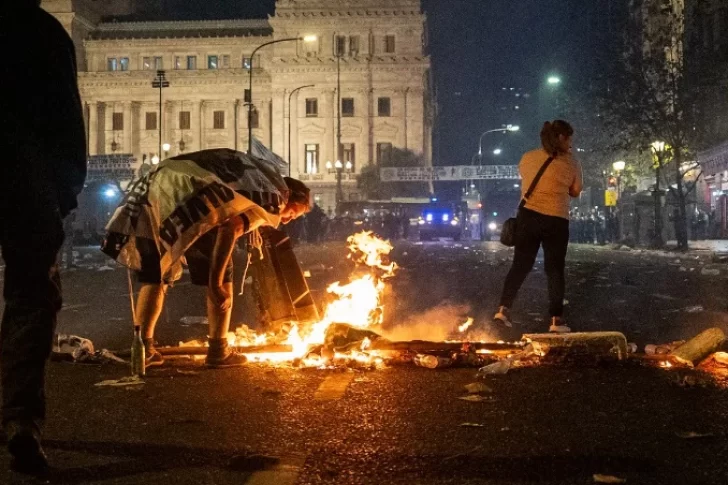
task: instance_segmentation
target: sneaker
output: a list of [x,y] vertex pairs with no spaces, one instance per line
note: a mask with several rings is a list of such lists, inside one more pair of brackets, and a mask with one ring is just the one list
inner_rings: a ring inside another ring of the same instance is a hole
[[567,333],[571,332],[571,328],[566,325],[561,317],[551,317],[551,323],[549,328],[549,332],[556,333]]
[[36,476],[46,476],[49,470],[49,465],[47,459],[40,442],[40,432],[37,426],[31,423],[27,423],[22,421],[10,421],[5,426],[7,437],[7,444],[8,450],[13,457],[10,464],[11,470],[19,473]]
[[247,358],[242,354],[233,351],[229,351],[222,356],[212,356],[208,353],[204,364],[209,368],[217,369],[221,368],[240,367],[247,363]]
[[145,366],[148,367],[156,366],[160,366],[164,364],[164,359],[161,353],[159,353],[156,349],[152,348],[147,350],[145,357]]
[[494,321],[503,325],[510,328],[512,325],[510,318],[510,309],[504,306],[500,306],[493,318]]

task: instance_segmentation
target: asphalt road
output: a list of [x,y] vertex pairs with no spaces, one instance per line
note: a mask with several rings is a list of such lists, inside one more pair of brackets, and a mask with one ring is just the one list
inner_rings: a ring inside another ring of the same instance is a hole
[[[474,369],[426,369],[402,365],[371,371],[301,369],[253,364],[241,369],[207,371],[197,363],[183,361],[150,371],[144,385],[126,388],[98,387],[93,384],[126,375],[126,367],[114,365],[94,366],[54,362],[48,366],[49,419],[46,430],[46,448],[55,469],[51,483],[167,484],[306,484],[311,483],[370,484],[583,484],[594,483],[593,474],[611,475],[636,484],[728,484],[727,448],[728,398],[722,377],[697,371],[666,370],[629,364],[597,365],[546,365],[520,368],[481,381],[491,389],[480,403],[457,399],[468,395],[463,386],[476,381]],[[574,330],[618,330],[640,345],[687,338],[712,325],[728,330],[725,265],[715,264],[708,253],[681,255],[625,252],[589,247],[572,247],[568,260],[567,317]],[[393,258],[403,267],[393,282],[387,334],[401,338],[441,338],[467,315],[475,318],[476,330],[495,339],[510,339],[547,328],[545,278],[541,262],[525,284],[513,313],[518,327],[506,334],[489,325],[509,262],[510,253],[495,243],[407,243],[397,243]],[[124,349],[130,344],[129,297],[124,269],[99,270],[105,261],[91,250],[80,250],[81,268],[64,273],[65,307],[60,316],[59,331],[90,338],[97,348]],[[158,338],[163,345],[206,335],[204,325],[180,326],[180,317],[204,315],[202,290],[183,283],[170,292],[166,320],[159,323]],[[315,295],[321,299],[326,284],[347,276],[344,244],[330,243],[296,249]],[[9,457],[0,452],[0,483],[35,483],[6,471]],[[236,322],[247,321],[245,296],[237,302]]]

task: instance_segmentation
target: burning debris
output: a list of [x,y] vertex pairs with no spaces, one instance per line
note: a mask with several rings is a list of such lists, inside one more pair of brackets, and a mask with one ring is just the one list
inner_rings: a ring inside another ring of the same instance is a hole
[[[362,232],[348,237],[348,258],[356,265],[348,279],[330,284],[327,289],[328,296],[322,318],[312,323],[288,322],[269,333],[257,333],[244,324],[228,335],[229,344],[245,355],[250,362],[283,363],[303,367],[321,368],[343,366],[364,369],[374,369],[384,365],[410,364],[429,369],[456,367],[479,368],[478,376],[505,374],[513,367],[528,365],[542,361],[560,362],[582,358],[604,360],[642,359],[668,369],[674,366],[692,366],[717,350],[726,338],[719,329],[711,329],[689,341],[657,346],[647,346],[645,354],[636,354],[636,345],[628,343],[623,334],[616,332],[524,335],[521,341],[516,343],[493,342],[477,328],[472,317],[459,324],[438,324],[444,320],[451,322],[466,311],[463,307],[447,305],[410,319],[397,328],[385,331],[382,327],[386,310],[384,303],[385,281],[395,276],[398,267],[389,257],[393,245],[369,232]],[[206,353],[205,341],[191,341],[174,348],[157,348],[163,355],[193,355]],[[440,341],[406,340],[419,336],[437,337]]]

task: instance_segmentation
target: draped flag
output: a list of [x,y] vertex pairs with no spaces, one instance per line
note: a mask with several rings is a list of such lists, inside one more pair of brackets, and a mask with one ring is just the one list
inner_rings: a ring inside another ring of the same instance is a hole
[[204,233],[233,217],[240,216],[247,232],[263,226],[277,227],[280,222],[279,212],[287,200],[288,192],[283,178],[264,161],[230,149],[213,149],[181,155],[163,161],[134,184],[106,226],[107,234],[101,250],[120,263],[134,270],[140,270],[143,265],[159,265],[162,277],[166,280],[177,280],[181,274],[181,256]]
[[281,157],[269,149],[261,142],[253,136],[251,154],[256,157],[270,163],[279,174],[288,174],[288,163]]

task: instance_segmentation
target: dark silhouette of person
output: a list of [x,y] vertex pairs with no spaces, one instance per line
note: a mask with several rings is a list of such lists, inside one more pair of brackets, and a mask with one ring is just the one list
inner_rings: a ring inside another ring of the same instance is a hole
[[57,264],[58,253],[64,241],[63,220],[75,206],[86,176],[86,147],[84,123],[78,87],[74,44],[62,25],[51,15],[40,8],[40,0],[15,0],[0,4],[0,44],[8,47],[0,67],[3,90],[0,105],[0,147],[3,153],[0,178],[0,245],[6,266],[4,286],[5,307],[0,332],[0,361],[2,384],[2,423],[7,435],[7,447],[12,456],[11,469],[23,473],[43,476],[48,470],[48,463],[41,445],[41,428],[45,415],[45,365],[51,352],[57,314],[61,306],[61,290]]
[[313,243],[319,242],[322,240],[324,223],[326,215],[322,209],[316,204],[314,204],[310,212],[306,216],[307,234],[308,242]]

